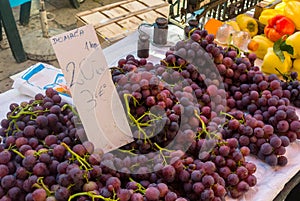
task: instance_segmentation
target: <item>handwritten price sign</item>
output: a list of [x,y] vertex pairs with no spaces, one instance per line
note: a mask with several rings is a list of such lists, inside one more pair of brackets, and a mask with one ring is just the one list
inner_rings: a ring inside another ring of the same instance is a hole
[[[106,60],[93,27],[92,25],[88,25],[50,38],[50,39],[60,65],[71,91],[72,97],[81,119],[89,141],[93,142],[96,148],[101,148],[105,151],[109,151],[131,142],[133,138],[122,106],[112,81],[110,72],[108,68]],[[118,115],[114,115],[114,111],[118,111]]]

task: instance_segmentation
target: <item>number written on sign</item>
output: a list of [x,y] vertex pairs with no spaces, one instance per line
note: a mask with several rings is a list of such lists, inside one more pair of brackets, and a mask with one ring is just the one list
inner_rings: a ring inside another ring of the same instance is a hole
[[88,65],[81,65],[84,63],[85,59],[84,59],[77,65],[77,67],[75,62],[69,62],[66,67],[66,71],[71,75],[70,84],[70,88],[75,90],[75,89],[80,91],[76,91],[81,94],[84,98],[85,104],[88,110],[92,110],[97,106],[97,102],[96,99],[99,95],[100,98],[104,93],[105,87],[106,89],[106,84],[104,84],[99,88],[99,92],[95,91],[95,83],[97,83],[100,77],[103,73],[105,71],[105,67],[101,65],[99,65],[99,63],[94,60],[90,60]]
[[101,85],[98,90],[94,93],[90,90],[89,89],[85,89],[81,90],[81,92],[80,93],[85,97],[86,103],[86,108],[87,106],[88,110],[92,110],[96,108],[97,104],[97,98],[101,98],[104,95],[106,87],[108,86],[105,83]]
[[[84,85],[85,83],[94,79],[96,75],[101,75],[105,70],[105,68],[97,63],[96,61],[92,60],[89,66],[89,68],[83,69],[82,68],[82,62],[86,60],[84,59],[78,64],[80,65],[76,66],[76,63],[72,61],[67,64],[65,69],[66,69],[67,72],[71,74],[71,78],[69,87],[72,88],[75,84],[80,85]],[[77,76],[77,80],[76,78]]]

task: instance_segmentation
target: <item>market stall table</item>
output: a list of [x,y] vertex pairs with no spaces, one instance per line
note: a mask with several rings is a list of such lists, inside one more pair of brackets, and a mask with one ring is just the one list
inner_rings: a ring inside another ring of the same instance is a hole
[[[251,188],[244,196],[239,199],[241,201],[270,201],[274,200],[278,201],[285,198],[284,193],[280,195],[281,192],[289,192],[289,188],[293,188],[294,184],[299,182],[300,158],[300,141],[298,140],[295,142],[290,144],[287,148],[286,155],[289,161],[287,165],[283,167],[271,167],[262,161],[252,156],[246,158],[247,160],[256,164],[257,168],[255,175],[257,178],[257,185]],[[128,54],[136,54],[136,45],[137,31],[135,33],[129,36],[109,47],[104,49],[104,53],[110,66],[115,64],[120,58],[124,58]],[[20,102],[29,100],[31,97],[24,95],[17,89],[12,89],[0,95],[0,118],[3,119],[8,111],[9,105],[13,102]],[[162,58],[164,58],[164,51],[168,49],[168,47],[163,48],[159,47],[151,46],[150,54],[154,55],[154,57],[150,57],[154,63],[158,61]],[[293,183],[289,185],[285,186],[289,181],[293,181]],[[300,110],[297,109],[298,116],[300,116]],[[227,197],[227,201],[235,199]],[[125,48],[119,48],[121,47],[127,47]],[[279,194],[279,197],[275,197]]]

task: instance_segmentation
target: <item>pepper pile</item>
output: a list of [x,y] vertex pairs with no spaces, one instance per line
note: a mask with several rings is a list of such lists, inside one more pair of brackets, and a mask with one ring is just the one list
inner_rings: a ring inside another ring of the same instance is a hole
[[259,43],[259,48],[253,51],[257,54],[258,58],[263,59],[262,70],[264,73],[268,73],[285,74],[292,71],[300,72],[300,45],[300,22],[299,18],[300,12],[300,1],[292,0],[285,0],[280,3],[276,5],[274,9],[267,9],[263,10],[259,18],[259,22],[265,25],[264,32],[264,37],[263,35],[256,38],[254,36],[253,40]]

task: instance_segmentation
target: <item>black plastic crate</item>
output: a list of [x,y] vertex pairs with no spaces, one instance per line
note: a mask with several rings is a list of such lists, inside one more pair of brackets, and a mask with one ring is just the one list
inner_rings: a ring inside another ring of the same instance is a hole
[[240,14],[245,13],[250,10],[254,8],[258,3],[263,0],[201,0],[203,1],[195,0],[184,0],[182,1],[175,1],[171,3],[170,10],[170,22],[182,27],[184,26],[188,20],[187,18],[188,14],[193,18],[199,19],[199,28],[203,28],[204,24],[209,20],[207,19],[213,18],[217,19],[221,21],[225,21],[233,18]]

